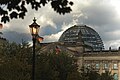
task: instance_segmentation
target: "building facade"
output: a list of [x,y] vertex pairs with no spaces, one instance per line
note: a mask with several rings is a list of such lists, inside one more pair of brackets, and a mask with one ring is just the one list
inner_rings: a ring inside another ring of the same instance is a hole
[[76,56],[77,59],[78,57],[78,62],[79,68],[80,70],[82,66],[89,67],[91,67],[99,73],[100,73],[100,74],[105,72],[106,71],[110,71],[114,78],[114,80],[120,80],[120,49],[116,50],[106,50],[94,51],[90,51],[90,49],[89,50],[89,52],[87,48],[89,48],[89,47],[84,46],[84,45],[82,42],[81,44],[79,43],[80,44],[76,43],[77,44],[72,43],[66,44],[67,43],[57,42],[52,42],[54,43],[46,44],[47,45],[42,47],[44,48],[41,48],[40,52],[42,53],[47,52],[53,52],[55,49],[57,45],[59,47],[61,51],[70,53],[70,55],[72,55]]
[[78,58],[78,64],[80,69],[83,66],[87,67],[91,67],[93,68],[100,73],[100,74],[105,72],[106,71],[110,71],[113,76],[114,80],[120,80],[120,49],[116,50],[111,50],[111,48],[108,50],[104,50],[104,45],[102,41],[102,40],[97,32],[91,28],[85,25],[76,25],[68,29],[64,32],[63,33],[61,36],[59,40],[59,42],[65,45],[68,50],[73,51],[75,56]]
[[108,50],[104,50],[104,45],[102,41],[102,40],[97,32],[91,28],[85,25],[76,25],[74,26],[73,26],[68,29],[64,32],[63,33],[59,39],[59,41],[57,42],[50,43],[45,45],[41,50],[41,52],[43,52],[47,51],[52,52],[56,47],[57,46],[59,47],[61,51],[65,51],[71,54],[72,55],[76,56],[77,59],[78,57],[78,61],[79,69],[83,66],[87,67],[91,67],[95,70],[100,73],[100,74],[105,72],[106,71],[110,71],[113,76],[114,80],[120,80],[120,48],[117,50],[112,50],[111,48]]
[[[120,80],[120,50],[104,50],[102,51],[98,51],[84,52],[83,55],[82,55],[77,58],[79,58],[79,62],[78,60],[79,67],[80,67],[84,65],[86,67],[92,67],[93,68],[100,73],[100,74],[105,72],[106,71],[110,71],[113,76],[114,76],[114,80]],[[82,63],[84,64],[81,64]]]

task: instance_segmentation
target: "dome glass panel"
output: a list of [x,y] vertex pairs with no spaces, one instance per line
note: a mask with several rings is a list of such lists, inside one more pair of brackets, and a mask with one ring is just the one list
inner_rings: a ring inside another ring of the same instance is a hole
[[104,46],[102,41],[99,35],[96,31],[89,27],[85,25],[78,26],[74,25],[76,26],[71,27],[64,32],[63,33],[59,39],[59,42],[65,42],[63,43],[68,42],[82,42],[86,45],[88,45],[92,47],[94,51],[100,50],[105,48],[104,47]]

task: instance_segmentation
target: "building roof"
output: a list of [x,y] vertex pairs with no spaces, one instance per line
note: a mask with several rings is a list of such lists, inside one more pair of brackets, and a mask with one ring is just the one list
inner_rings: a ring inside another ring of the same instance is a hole
[[59,42],[70,43],[78,43],[79,42],[84,43],[84,44],[92,47],[94,51],[97,51],[105,48],[104,47],[102,40],[97,32],[93,29],[85,25],[75,25],[71,27],[64,32],[63,33],[59,39]]

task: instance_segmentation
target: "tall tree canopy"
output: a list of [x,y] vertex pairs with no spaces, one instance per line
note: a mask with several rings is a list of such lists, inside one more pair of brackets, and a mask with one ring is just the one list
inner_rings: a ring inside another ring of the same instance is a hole
[[[79,59],[74,56],[69,55],[69,53],[63,52],[58,53],[60,54],[56,54],[56,52],[49,53],[51,52],[43,53],[39,54],[40,47],[36,47],[36,58],[35,77],[36,79],[34,80],[113,80],[113,76],[109,71],[105,71],[105,73],[99,74],[94,68],[90,67],[82,67],[80,71],[78,71],[78,67],[77,60],[77,59]],[[32,58],[32,50],[30,44],[26,42],[22,42],[22,44],[10,43],[9,42],[3,43],[1,41],[0,46],[0,80],[31,80]]]
[[0,0],[0,10],[1,22],[7,23],[6,22],[8,21],[9,23],[10,19],[16,18],[20,18],[24,19],[25,15],[26,11],[27,13],[27,7],[25,6],[30,4],[32,9],[38,10],[38,9],[42,7],[40,6],[44,6],[50,2],[51,4],[51,6],[54,10],[55,11],[60,14],[70,13],[72,10],[70,6],[74,5],[73,4],[73,2],[66,0]]

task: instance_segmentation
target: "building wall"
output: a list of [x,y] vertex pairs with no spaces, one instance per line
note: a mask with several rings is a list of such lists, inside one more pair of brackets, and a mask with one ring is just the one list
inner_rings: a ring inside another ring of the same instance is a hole
[[57,42],[55,43],[51,43],[47,45],[46,46],[46,47],[41,48],[41,51],[47,51],[47,52],[52,50],[55,49],[56,46],[59,46],[60,50],[63,51],[68,51],[66,52],[70,53],[78,58],[79,71],[83,65],[86,66],[89,64],[92,67],[96,69],[94,70],[97,70],[100,74],[105,72],[106,71],[110,71],[112,75],[116,74],[118,75],[118,79],[120,80],[120,50],[110,50],[112,49],[108,50],[93,51],[89,51],[92,50],[88,47],[86,48],[82,46],[86,46],[82,44],[83,43],[75,45],[68,43],[70,44],[66,44]]
[[120,51],[118,50],[114,51],[116,50],[112,51],[107,50],[109,51],[105,51],[91,52],[86,52],[82,54],[84,55],[81,55],[77,58],[79,59],[78,61],[79,69],[80,69],[82,65],[83,67],[83,65],[87,67],[92,67],[100,73],[100,74],[105,72],[106,71],[110,71],[112,75],[115,75],[115,77],[117,73],[118,77],[118,80],[120,80]]

